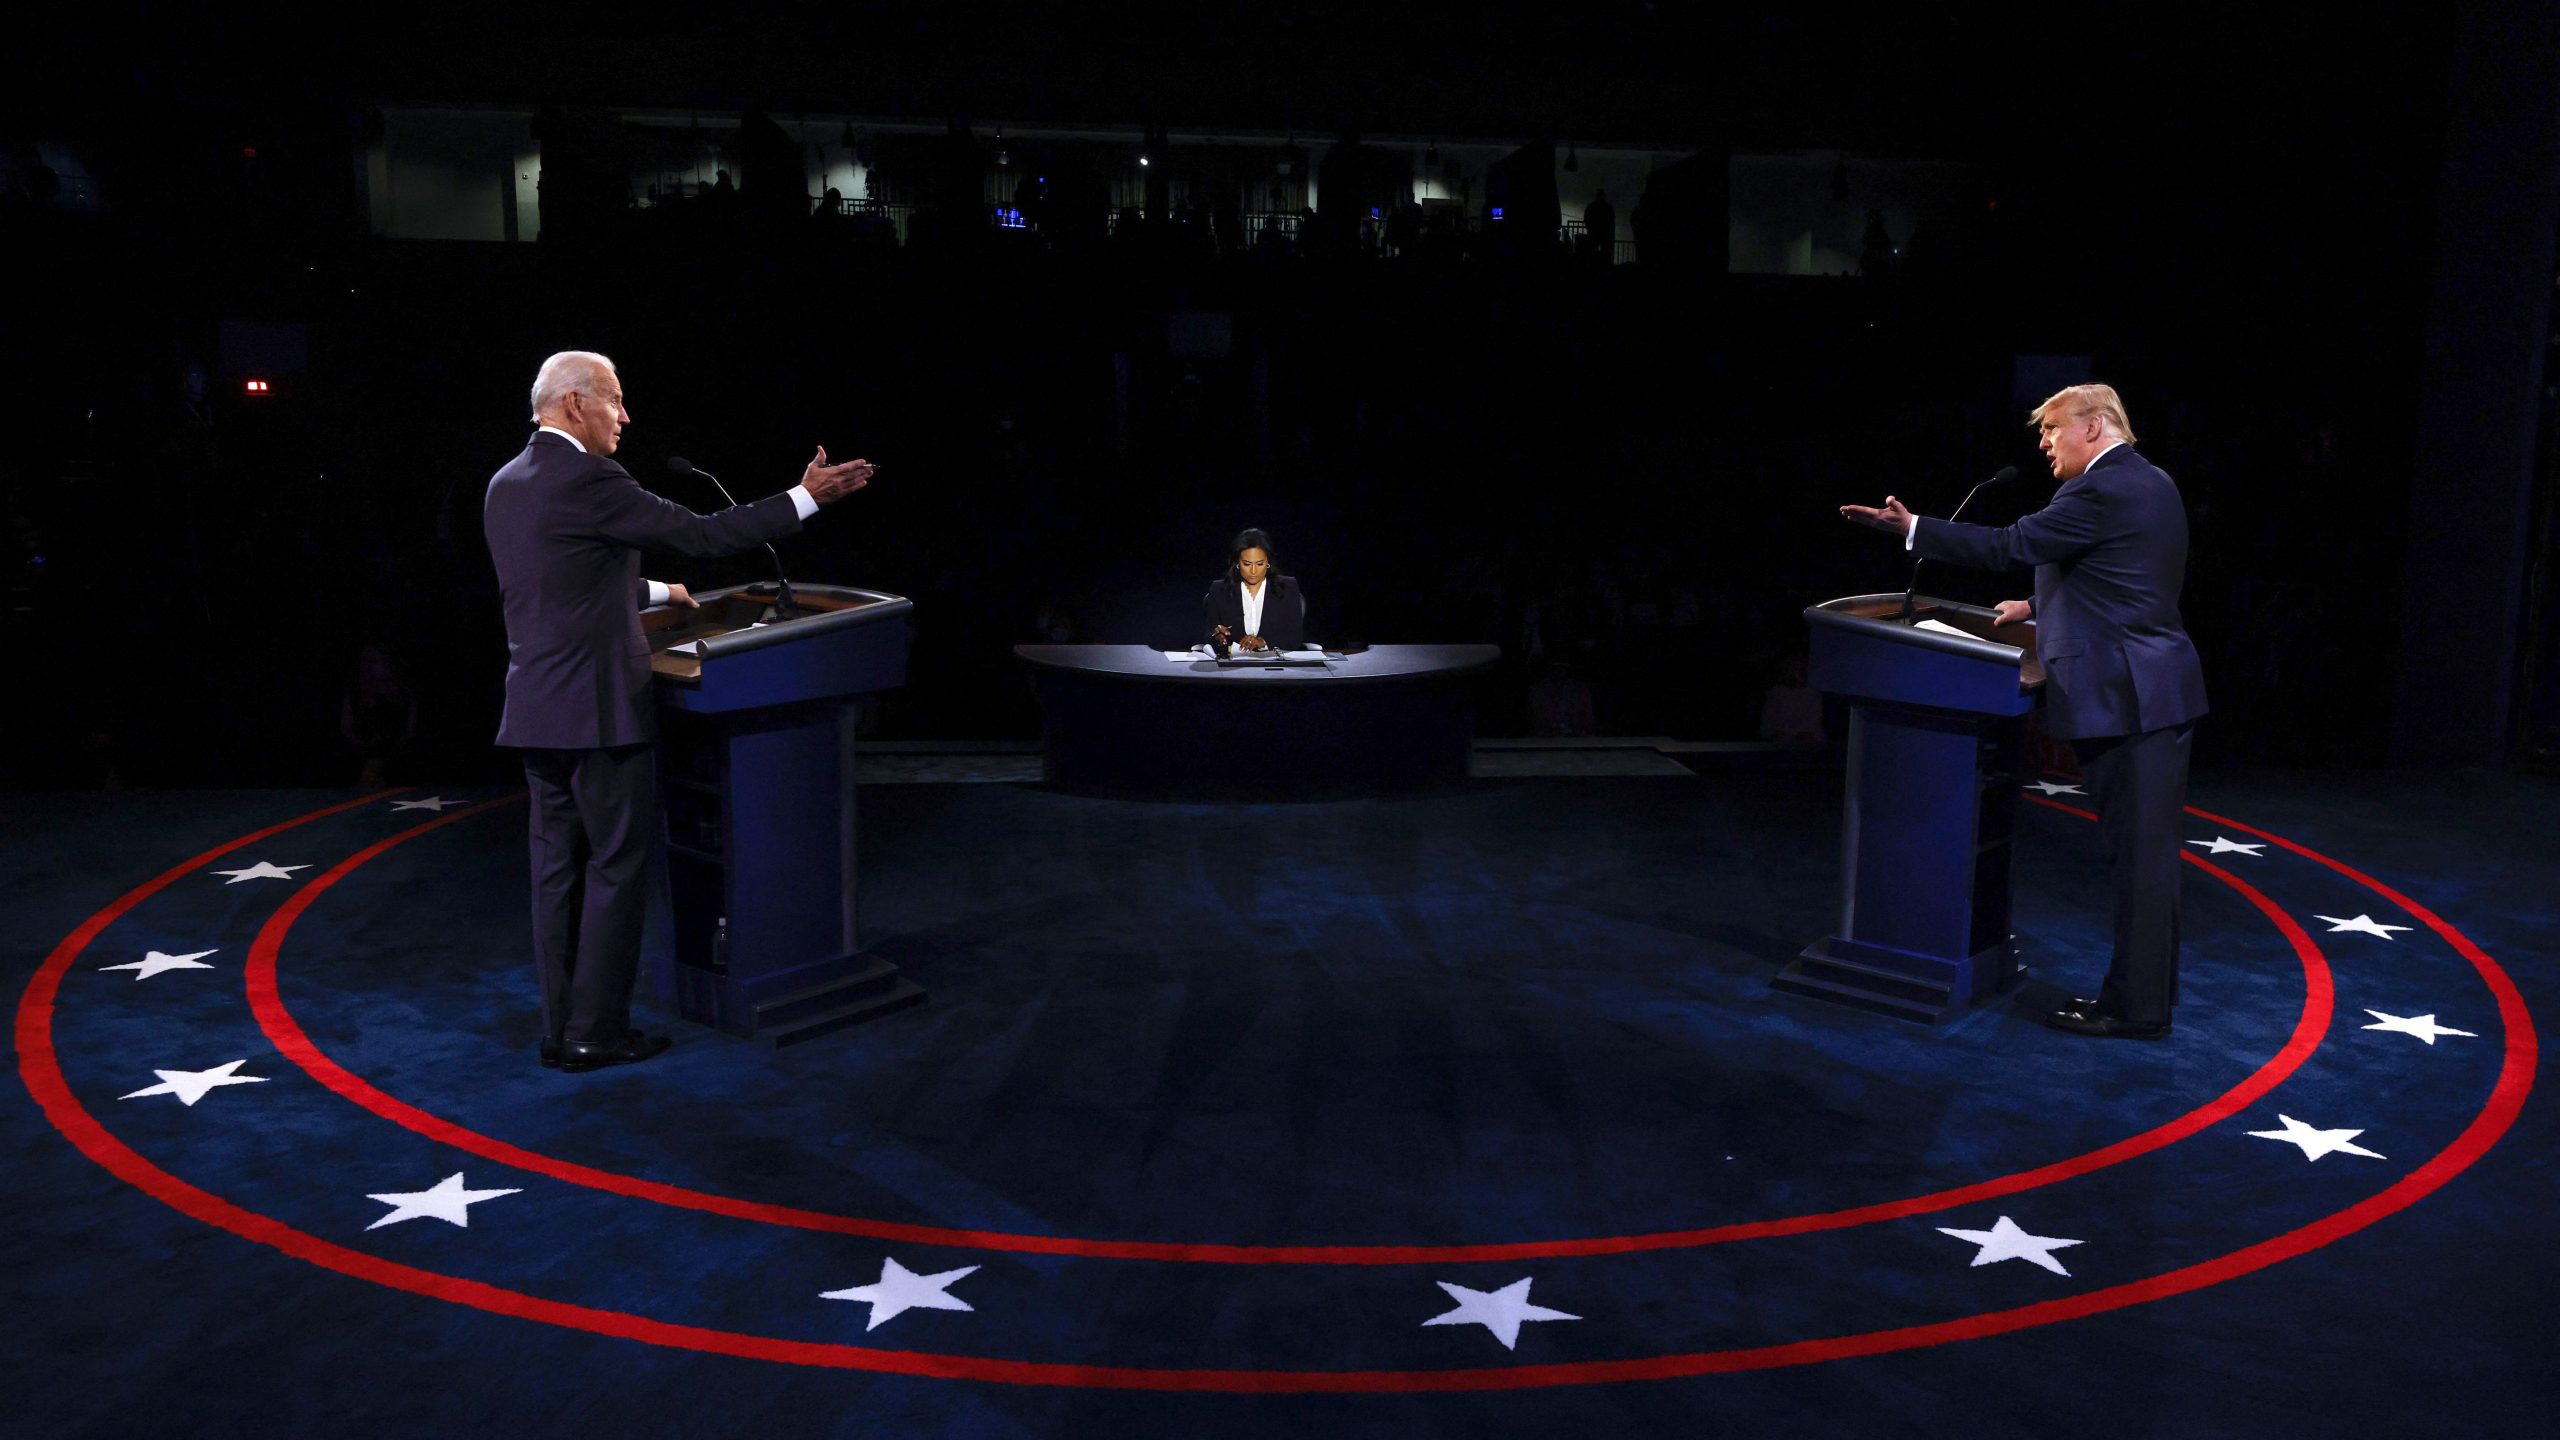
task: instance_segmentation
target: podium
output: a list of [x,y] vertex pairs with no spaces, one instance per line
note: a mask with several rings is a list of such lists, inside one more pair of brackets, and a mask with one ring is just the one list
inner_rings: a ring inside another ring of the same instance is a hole
[[655,908],[643,956],[659,998],[687,1019],[779,1047],[920,1002],[925,993],[891,964],[861,955],[857,922],[856,727],[865,698],[904,684],[912,601],[880,592],[825,585],[794,586],[795,618],[778,616],[774,584],[708,591],[698,609],[658,608],[642,612],[660,719],[659,778],[667,829],[662,906]]
[[[2033,624],[1997,626],[1989,609],[1918,596],[1907,616],[1903,593],[1842,598],[1808,608],[1811,686],[1850,701],[1843,845],[1843,891],[1838,932],[1815,941],[1772,980],[1781,989],[1925,1023],[1938,1024],[2014,984],[2020,972],[2010,918],[2022,719],[2040,699],[2043,674],[2035,659]],[[1961,634],[1917,628],[1932,620]]]

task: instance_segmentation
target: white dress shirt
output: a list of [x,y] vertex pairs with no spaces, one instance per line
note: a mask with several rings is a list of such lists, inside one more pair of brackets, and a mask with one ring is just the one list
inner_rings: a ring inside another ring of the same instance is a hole
[[1248,635],[1258,635],[1264,608],[1264,601],[1270,583],[1267,578],[1260,586],[1242,586],[1243,632]]

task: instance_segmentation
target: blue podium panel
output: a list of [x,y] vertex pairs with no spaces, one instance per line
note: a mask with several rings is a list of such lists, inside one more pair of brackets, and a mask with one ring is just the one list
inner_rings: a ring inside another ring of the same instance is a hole
[[918,1002],[924,992],[889,965],[858,953],[855,734],[863,699],[904,683],[911,601],[879,592],[816,585],[795,587],[796,615],[779,615],[772,586],[737,587],[704,595],[700,609],[645,611],[661,718],[660,766],[668,823],[663,911],[644,954],[660,994],[688,1019],[781,1045]]
[[2013,985],[2019,969],[2009,923],[2015,813],[2019,784],[2018,722],[2039,701],[2042,675],[2033,659],[2033,625],[1997,626],[1989,609],[1894,594],[1850,597],[1809,608],[1812,684],[1851,702],[1843,842],[1843,896],[1839,931],[1808,946],[1772,983],[1792,991],[1933,1024]]

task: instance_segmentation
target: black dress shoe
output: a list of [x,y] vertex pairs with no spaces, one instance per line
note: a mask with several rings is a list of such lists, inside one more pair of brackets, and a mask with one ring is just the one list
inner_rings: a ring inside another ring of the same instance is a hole
[[568,1073],[581,1073],[609,1066],[636,1063],[652,1058],[668,1049],[671,1041],[666,1037],[647,1035],[637,1031],[629,1031],[618,1041],[609,1043],[565,1042],[562,1048],[561,1069]]
[[2136,1025],[2091,1007],[2056,1010],[2044,1020],[2049,1027],[2075,1034],[2105,1038],[2122,1038],[2146,1040],[2164,1039],[2172,1032],[2169,1022],[2145,1025]]
[[562,1042],[555,1038],[545,1037],[540,1043],[539,1057],[542,1067],[548,1069],[559,1069],[562,1064]]

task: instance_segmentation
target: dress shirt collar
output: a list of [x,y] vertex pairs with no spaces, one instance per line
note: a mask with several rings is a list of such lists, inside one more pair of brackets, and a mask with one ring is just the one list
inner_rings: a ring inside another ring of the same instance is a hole
[[555,426],[544,424],[539,427],[537,433],[548,433],[557,435],[566,440],[582,453],[586,453],[587,447],[573,434]]

